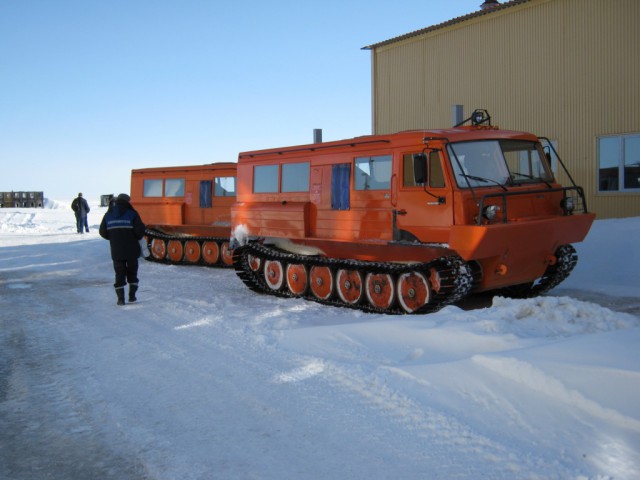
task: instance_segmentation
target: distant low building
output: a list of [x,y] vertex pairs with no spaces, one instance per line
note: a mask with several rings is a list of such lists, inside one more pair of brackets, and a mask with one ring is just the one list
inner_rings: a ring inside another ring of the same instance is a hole
[[114,195],[112,194],[108,194],[104,195],[101,195],[100,200],[100,206],[103,207],[108,207],[113,199],[114,199]]
[[44,194],[42,191],[38,192],[28,191],[12,191],[10,192],[0,192],[0,208],[44,208]]

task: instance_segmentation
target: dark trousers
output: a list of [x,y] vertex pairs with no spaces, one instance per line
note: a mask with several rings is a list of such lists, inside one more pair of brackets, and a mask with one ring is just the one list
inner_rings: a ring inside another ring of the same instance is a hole
[[88,221],[87,215],[81,216],[83,215],[76,214],[76,220],[77,232],[79,233],[83,233],[83,229],[86,229],[86,232],[89,232]]
[[113,260],[113,262],[115,273],[115,282],[114,286],[116,289],[123,288],[127,283],[137,286],[138,282],[137,271],[138,273],[138,258],[127,260]]

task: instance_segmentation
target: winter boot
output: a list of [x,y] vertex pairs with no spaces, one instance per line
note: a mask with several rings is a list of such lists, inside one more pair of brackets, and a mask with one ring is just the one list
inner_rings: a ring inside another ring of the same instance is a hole
[[137,300],[135,294],[138,289],[138,285],[136,284],[130,284],[129,291],[129,295],[128,299],[131,304]]
[[116,290],[117,298],[117,305],[125,305],[125,292],[124,287],[119,287],[114,290]]

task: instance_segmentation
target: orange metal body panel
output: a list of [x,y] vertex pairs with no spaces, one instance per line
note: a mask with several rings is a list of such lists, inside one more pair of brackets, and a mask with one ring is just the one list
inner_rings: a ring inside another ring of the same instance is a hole
[[[228,236],[231,219],[230,214],[231,205],[236,201],[235,196],[211,196],[211,207],[200,207],[200,181],[213,181],[217,177],[236,177],[236,164],[229,162],[204,165],[177,167],[161,167],[132,170],[131,181],[131,203],[137,209],[146,225],[150,228],[158,229],[167,233],[177,233],[207,236]],[[164,181],[168,179],[184,179],[184,190],[183,195],[170,197],[163,194],[159,196],[144,196],[144,180],[159,180]]]
[[251,208],[247,208],[242,204],[235,204],[234,210],[244,212],[241,223],[252,225],[253,230],[259,230],[263,236],[288,238],[306,238],[309,234],[309,203],[293,202],[289,202],[282,204],[267,202],[259,202],[251,205]]
[[[464,259],[478,261],[483,269],[483,279],[478,290],[492,289],[507,285],[524,283],[541,276],[551,261],[553,254],[559,246],[583,241],[595,217],[592,213],[572,216],[554,217],[527,221],[480,226],[472,225],[460,225],[452,226],[448,245]],[[498,273],[498,266],[506,266],[506,271]]]

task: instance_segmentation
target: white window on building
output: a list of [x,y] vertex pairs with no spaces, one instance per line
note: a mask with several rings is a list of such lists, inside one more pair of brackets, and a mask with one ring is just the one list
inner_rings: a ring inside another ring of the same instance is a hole
[[628,135],[605,136],[597,138],[598,182],[598,192],[632,192],[636,193],[640,191],[640,134],[626,134]]

